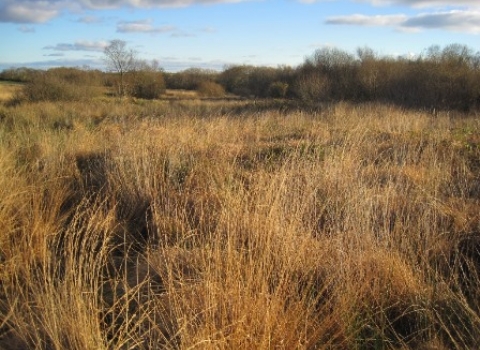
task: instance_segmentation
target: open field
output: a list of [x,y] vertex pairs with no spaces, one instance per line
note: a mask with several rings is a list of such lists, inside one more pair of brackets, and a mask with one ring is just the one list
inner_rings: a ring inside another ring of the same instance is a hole
[[442,112],[436,115],[379,104],[330,104],[314,110],[297,109],[280,101],[175,101],[115,100],[107,98],[90,102],[26,102],[12,106],[0,105],[0,349],[457,349],[475,349],[480,342],[480,137],[480,120],[477,115]]

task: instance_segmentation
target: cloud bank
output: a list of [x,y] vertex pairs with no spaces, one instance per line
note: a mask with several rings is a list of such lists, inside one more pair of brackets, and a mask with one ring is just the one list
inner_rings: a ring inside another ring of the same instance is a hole
[[450,11],[443,11],[428,13],[424,13],[409,17],[403,14],[395,15],[384,15],[370,16],[358,14],[330,17],[325,22],[326,24],[339,25],[376,26],[389,26],[399,30],[408,31],[418,31],[428,29],[443,29],[452,31],[472,33],[473,34],[480,34],[480,11],[454,10]]
[[374,5],[403,5],[412,7],[423,8],[453,7],[479,7],[480,5],[479,0],[458,0],[454,1],[450,0],[361,0],[362,2],[366,2],[370,3]]
[[340,16],[336,16],[328,18],[325,22],[328,24],[341,25],[347,25],[370,26],[396,26],[400,25],[405,22],[408,18],[404,15],[380,15],[370,16],[359,14],[352,14],[354,15]]
[[53,46],[47,46],[42,49],[48,50],[61,51],[82,51],[99,52],[103,52],[105,48],[110,44],[105,41],[94,42],[88,41],[78,41],[72,44],[70,43],[60,43]]
[[[39,69],[46,69],[58,67],[88,67],[92,69],[105,69],[105,61],[101,58],[89,58],[73,59],[65,58],[64,54],[60,52],[44,55],[44,57],[50,57],[46,60],[23,62],[0,62],[0,70],[11,68],[28,67]],[[169,72],[174,72],[183,70],[194,67],[196,68],[209,69],[220,71],[226,66],[233,64],[233,62],[218,60],[200,60],[186,59],[175,57],[160,57],[160,63],[162,68]]]
[[167,25],[158,27],[156,27],[153,25],[151,20],[140,20],[138,21],[122,21],[117,24],[117,32],[122,33],[153,33],[151,34],[159,33],[163,33],[174,32],[178,29],[176,27]]
[[[376,6],[401,5],[416,8],[448,8],[446,7],[455,8],[463,7],[474,8],[480,8],[480,2],[477,0],[459,0],[455,1],[449,0],[355,0],[357,2],[369,3]],[[308,3],[322,2],[333,1],[337,1],[335,0],[298,0],[299,2]]]
[[64,1],[48,0],[50,1],[20,0],[3,0],[0,4],[0,22],[25,23],[41,23],[46,22],[58,16],[61,12],[61,10],[67,7],[68,3]]
[[124,7],[139,8],[183,7],[198,4],[231,3],[245,1],[249,0],[40,0],[0,0],[0,22],[21,23],[45,23],[60,15],[64,11],[76,11],[84,9],[112,9]]
[[166,7],[183,7],[198,4],[232,3],[237,2],[246,1],[244,0],[76,0],[83,6],[87,8],[94,9],[104,9],[124,7],[126,6],[133,7],[143,8]]
[[[388,26],[405,31],[417,31],[427,29],[441,29],[453,31],[472,33],[480,33],[480,0],[474,0],[351,0],[378,6],[399,5],[423,9],[424,13],[408,17],[402,14],[394,15],[383,15],[371,16],[360,14],[328,17],[324,23],[339,25],[375,26]],[[47,22],[67,11],[95,10],[120,8],[122,7],[143,8],[182,7],[199,4],[231,3],[251,0],[0,0],[0,22],[18,23],[22,25]],[[169,33],[174,37],[192,36],[171,26],[155,26],[149,21],[126,21],[117,23],[117,33],[148,33],[152,34]],[[79,22],[86,23],[93,23],[101,21],[99,17],[90,16],[80,17]],[[296,0],[306,3],[337,0]],[[21,28],[29,28],[25,26]]]

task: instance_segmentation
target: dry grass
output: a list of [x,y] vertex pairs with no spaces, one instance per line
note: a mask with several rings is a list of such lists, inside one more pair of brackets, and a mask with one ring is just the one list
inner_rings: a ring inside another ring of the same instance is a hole
[[169,89],[165,92],[165,93],[163,97],[166,99],[172,99],[176,100],[181,99],[185,100],[186,99],[190,100],[194,100],[199,98],[197,91],[189,90]]
[[13,98],[17,92],[21,90],[22,86],[22,84],[13,83],[1,82],[0,80],[0,103],[9,101],[9,100]]
[[119,103],[105,100],[90,103],[43,103],[0,106],[0,348],[39,349],[472,349],[480,342],[479,270],[480,266],[479,194],[480,148],[478,119],[473,116],[432,115],[381,105],[335,104],[315,113],[293,110],[264,109],[261,113],[241,102],[124,101]]

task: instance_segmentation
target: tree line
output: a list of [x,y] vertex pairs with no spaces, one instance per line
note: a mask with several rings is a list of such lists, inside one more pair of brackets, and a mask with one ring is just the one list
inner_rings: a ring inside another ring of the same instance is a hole
[[335,48],[323,48],[316,51],[297,67],[282,66],[268,67],[245,65],[226,66],[222,72],[193,68],[174,73],[163,71],[157,61],[149,62],[139,59],[134,51],[128,49],[125,42],[116,39],[104,50],[108,71],[93,70],[86,68],[53,68],[45,71],[26,68],[11,68],[0,72],[0,79],[26,83],[25,97],[30,100],[65,100],[89,98],[96,93],[95,88],[108,86],[114,95],[151,99],[159,98],[168,89],[196,90],[204,97],[221,97],[227,94],[248,98],[286,98],[296,100],[306,104],[341,101],[364,102],[377,101],[396,104],[408,108],[423,108],[452,109],[466,111],[480,107],[480,53],[464,45],[452,44],[444,47],[432,46],[415,58],[381,56],[368,47],[358,48],[354,54]]

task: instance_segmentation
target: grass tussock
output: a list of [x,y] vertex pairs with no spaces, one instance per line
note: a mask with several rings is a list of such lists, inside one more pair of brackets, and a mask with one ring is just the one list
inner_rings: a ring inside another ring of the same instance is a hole
[[0,348],[28,349],[458,349],[475,348],[480,341],[480,235],[479,218],[480,200],[478,120],[473,116],[432,115],[383,105],[334,104],[309,112],[301,109],[254,106],[242,101],[97,101],[86,104],[78,102],[35,102],[0,107]]

